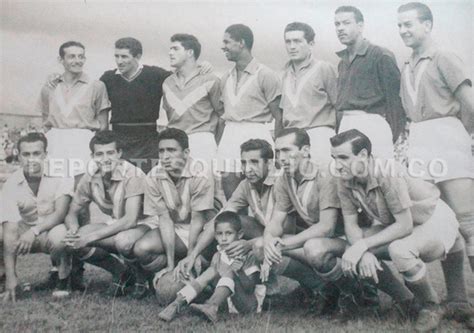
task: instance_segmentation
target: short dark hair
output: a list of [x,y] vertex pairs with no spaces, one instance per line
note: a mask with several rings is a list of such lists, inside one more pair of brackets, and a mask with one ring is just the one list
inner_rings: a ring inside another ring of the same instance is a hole
[[299,128],[285,128],[281,130],[280,130],[276,137],[277,138],[283,137],[292,134],[296,135],[295,136],[295,145],[300,149],[304,146],[308,145],[309,147],[310,143],[310,138],[306,131],[306,130]]
[[245,43],[246,47],[250,50],[252,49],[254,41],[254,38],[252,30],[247,26],[242,24],[236,24],[229,26],[225,31],[225,33],[228,33],[234,41],[239,41],[243,40]]
[[227,223],[231,224],[235,231],[238,232],[240,231],[242,227],[241,220],[238,214],[234,212],[230,211],[224,211],[216,216],[214,222],[215,227],[219,224],[223,223]]
[[356,129],[351,129],[340,133],[330,138],[330,142],[333,147],[337,147],[347,142],[351,142],[352,149],[352,153],[356,155],[363,149],[366,149],[369,155],[371,155],[372,145],[370,139],[363,133]]
[[304,33],[304,37],[308,43],[313,42],[315,37],[315,33],[312,27],[309,25],[305,23],[299,22],[293,22],[288,24],[285,28],[284,33],[291,31],[303,31]]
[[17,143],[17,147],[20,154],[21,150],[21,143],[28,143],[37,142],[39,141],[43,143],[45,153],[47,150],[47,146],[48,144],[46,136],[42,133],[38,132],[31,132],[21,137],[20,138]]
[[418,15],[418,20],[419,18],[420,22],[429,21],[433,24],[433,16],[431,11],[429,7],[425,4],[418,2],[411,2],[406,4],[402,5],[398,8],[398,13],[412,10],[416,10]]
[[92,153],[94,153],[94,145],[99,144],[99,145],[103,145],[113,143],[115,142],[115,144],[117,151],[122,150],[123,147],[122,142],[120,138],[115,132],[108,130],[104,130],[102,131],[98,131],[92,138],[89,143],[89,147]]
[[183,131],[179,129],[175,128],[167,128],[160,133],[158,139],[158,145],[163,140],[172,139],[177,141],[183,150],[189,148],[189,142],[188,135]]
[[115,43],[115,48],[120,49],[128,49],[130,53],[133,57],[143,54],[143,49],[142,45],[140,41],[132,37],[126,37],[118,39]]
[[79,42],[75,41],[70,41],[63,43],[59,48],[59,54],[60,58],[64,58],[65,54],[65,49],[73,46],[82,48],[85,52],[85,48],[83,44]]
[[255,150],[259,150],[260,152],[260,157],[264,159],[266,161],[270,160],[274,158],[274,153],[272,147],[266,140],[260,139],[251,139],[242,143],[240,147],[241,153]]
[[362,12],[357,8],[353,6],[341,6],[336,9],[335,14],[341,13],[345,13],[350,12],[348,13],[353,13],[355,18],[356,22],[364,22],[364,18]]
[[184,49],[189,50],[189,49],[193,50],[194,56],[194,57],[197,61],[201,53],[201,45],[197,38],[195,36],[188,34],[183,34],[179,33],[181,34],[175,34],[171,37],[170,41],[173,42],[180,42]]

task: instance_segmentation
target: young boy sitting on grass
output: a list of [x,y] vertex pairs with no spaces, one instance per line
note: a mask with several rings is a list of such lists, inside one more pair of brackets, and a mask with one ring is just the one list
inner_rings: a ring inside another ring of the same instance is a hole
[[[220,214],[215,218],[215,238],[218,244],[217,248],[218,252],[213,256],[210,267],[179,291],[175,300],[159,313],[159,318],[165,321],[171,321],[189,305],[192,310],[212,322],[216,322],[218,318],[218,309],[230,296],[229,311],[234,307],[240,313],[247,313],[256,312],[263,300],[257,300],[256,294],[262,294],[256,291],[256,286],[260,283],[259,276],[259,269],[251,253],[237,258],[229,258],[225,251],[226,247],[243,236],[240,218],[236,213],[228,211]],[[190,304],[205,287],[217,282],[213,295],[203,304]]]

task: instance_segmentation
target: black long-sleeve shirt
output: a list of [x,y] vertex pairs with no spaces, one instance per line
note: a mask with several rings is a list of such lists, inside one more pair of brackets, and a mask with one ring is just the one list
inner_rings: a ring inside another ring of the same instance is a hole
[[341,51],[336,53],[341,59],[338,68],[338,81],[337,85],[338,91],[336,106],[336,111],[355,110],[361,110],[371,113],[379,114],[385,117],[392,130],[394,142],[403,130],[406,123],[406,116],[400,98],[400,72],[397,66],[394,55],[388,50],[370,43],[365,39],[356,52],[354,59],[350,61],[347,49]]
[[127,80],[115,70],[110,70],[105,72],[100,79],[105,83],[112,109],[111,116],[111,123],[154,123],[158,119],[162,94],[162,87],[164,80],[172,73],[159,67],[144,65],[140,73],[131,81]]

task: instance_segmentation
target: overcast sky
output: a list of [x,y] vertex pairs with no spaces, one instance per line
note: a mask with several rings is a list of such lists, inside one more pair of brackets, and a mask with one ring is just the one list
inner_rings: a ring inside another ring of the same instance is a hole
[[[301,21],[311,24],[316,32],[316,44],[314,51],[317,57],[332,62],[335,66],[338,60],[334,53],[342,48],[337,39],[333,25],[334,10],[340,5],[353,5],[360,8],[365,18],[365,36],[374,43],[388,48],[395,53],[400,66],[411,51],[403,45],[397,30],[397,7],[407,1],[379,0],[370,0],[256,1],[195,1],[107,1],[103,0],[61,1],[23,1],[1,0],[0,29],[1,36],[0,55],[0,104],[2,112],[33,113],[41,87],[49,73],[63,71],[57,60],[59,44],[69,40],[79,40],[86,46],[87,63],[84,70],[97,79],[104,71],[115,67],[113,52],[114,41],[120,37],[131,36],[142,41],[144,48],[143,63],[169,68],[168,51],[170,35],[178,32],[194,34],[202,44],[202,59],[212,63],[217,73],[221,73],[231,66],[220,49],[223,33],[228,24],[243,23],[251,27],[255,36],[254,56],[275,70],[281,69],[287,59],[283,42],[283,30],[286,24],[293,21]],[[434,36],[440,46],[457,52],[473,72],[474,0],[431,0],[424,2],[430,5],[434,15]]]

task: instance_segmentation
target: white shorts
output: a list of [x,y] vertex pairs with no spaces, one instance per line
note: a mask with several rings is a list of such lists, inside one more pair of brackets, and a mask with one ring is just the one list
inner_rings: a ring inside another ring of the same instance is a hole
[[377,114],[371,114],[364,111],[354,110],[352,111],[344,111],[338,132],[340,133],[352,129],[356,129],[365,134],[370,139],[372,146],[372,154],[376,157],[384,159],[393,159],[394,155],[394,149],[392,139],[392,132],[390,127],[386,120],[381,116]]
[[48,141],[48,147],[47,147],[50,169],[57,173],[61,172],[64,175],[73,176],[85,173],[87,164],[91,159],[91,152],[89,146],[90,141],[94,135],[93,131],[86,129],[61,129],[53,128],[45,134]]
[[310,138],[310,148],[311,160],[319,166],[323,165],[327,165],[332,161],[331,154],[331,149],[330,138],[336,134],[334,129],[329,127],[323,126],[307,129],[306,131]]
[[451,179],[466,178],[474,178],[474,161],[471,149],[471,138],[459,119],[454,117],[445,117],[418,122],[412,122],[410,126],[410,131],[408,141],[408,150],[407,154],[411,169],[414,173],[413,175],[429,180],[440,182]]
[[236,122],[226,121],[226,123],[220,144],[219,143],[217,154],[217,170],[223,172],[232,172],[236,173],[241,172],[241,168],[240,145],[250,139],[262,139],[267,141],[270,145],[274,146],[272,136],[270,132],[273,126],[271,123]]
[[189,238],[190,224],[176,223],[174,223],[174,227],[175,231],[176,234],[186,247],[187,248],[189,248]]
[[452,248],[455,243],[458,233],[459,224],[454,213],[445,202],[440,199],[430,219],[421,225],[415,225],[412,234],[407,238],[413,238],[414,244],[422,244],[427,241],[431,243],[439,242],[444,245],[445,254],[447,254]]
[[215,139],[214,134],[209,132],[197,132],[197,133],[188,134],[189,142],[190,156],[196,161],[200,160],[204,162],[209,163],[209,167],[211,164],[213,159],[215,159],[217,154],[217,145]]

